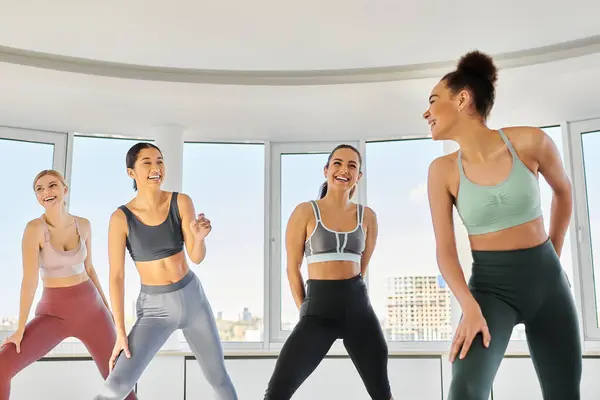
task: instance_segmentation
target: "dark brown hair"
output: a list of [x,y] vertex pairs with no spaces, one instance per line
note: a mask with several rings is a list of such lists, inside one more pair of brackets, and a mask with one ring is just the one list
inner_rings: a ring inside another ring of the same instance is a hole
[[[335,152],[340,149],[350,149],[354,151],[358,155],[359,163],[359,171],[363,170],[362,169],[362,158],[360,152],[354,147],[350,145],[346,144],[341,144],[336,147],[329,155],[326,165],[327,168]],[[328,185],[326,180],[320,187],[319,192],[318,198],[320,199],[324,198],[327,193]],[[356,186],[351,189],[350,194],[351,199],[356,189]]]
[[488,117],[495,102],[495,86],[498,76],[498,72],[493,60],[490,56],[479,51],[472,51],[462,56],[459,61],[456,70],[445,75],[442,79],[454,96],[464,89],[468,90],[473,98],[475,110],[485,121]]

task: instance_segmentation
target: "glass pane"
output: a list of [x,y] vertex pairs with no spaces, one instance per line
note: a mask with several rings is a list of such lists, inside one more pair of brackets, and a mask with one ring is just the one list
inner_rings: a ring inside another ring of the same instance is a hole
[[192,198],[197,214],[205,213],[213,228],[207,239],[207,256],[200,266],[192,267],[199,277],[214,312],[220,336],[222,341],[253,342],[263,341],[264,255],[264,170],[265,166],[264,145],[248,144],[227,144],[185,143],[183,155],[183,178],[182,191]]
[[371,301],[388,341],[429,341],[450,340],[452,334],[451,321],[450,292],[438,270],[433,228],[431,222],[427,193],[427,181],[428,167],[433,159],[443,155],[443,144],[426,139],[367,143],[367,194],[368,206],[374,210],[378,217],[379,231],[377,244],[367,272]]
[[[286,270],[287,266],[285,243],[285,234],[289,217],[298,204],[317,198],[320,186],[325,180],[323,172],[329,153],[318,153],[296,154],[281,154],[281,161],[281,230],[280,234],[281,242],[281,326],[281,330],[292,330],[299,319],[299,312],[294,302],[288,282]],[[304,281],[308,278],[307,265],[304,259],[301,270]]]
[[[3,272],[0,281],[0,292],[2,296],[0,303],[0,341],[16,329],[18,322],[21,284],[22,276],[22,255],[21,248],[22,236],[27,222],[40,216],[44,211],[38,203],[33,190],[33,180],[39,171],[46,169],[51,169],[53,165],[54,151],[53,144],[0,139],[0,153],[4,158],[3,162],[9,166],[11,172],[10,185],[10,190],[6,196],[0,196],[0,208],[3,212],[2,221],[2,229],[0,229],[0,254],[2,254],[2,266]],[[33,319],[35,307],[40,298],[43,289],[41,280],[28,318]]]
[[600,326],[600,272],[596,271],[595,267],[600,265],[600,207],[598,206],[600,203],[600,157],[597,156],[600,154],[600,131],[582,134],[582,147],[586,189],[588,208],[588,212],[590,231],[590,238],[592,254],[592,264],[593,268],[597,315],[597,326]]
[[[138,140],[75,136],[73,146],[72,168],[69,207],[72,214],[86,218],[90,221],[92,232],[92,261],[105,295],[109,300],[108,226],[111,214],[120,206],[128,202],[135,194],[132,185],[132,179],[128,177],[125,164],[125,156],[128,150]],[[134,264],[127,252],[125,258],[125,301],[124,305],[126,330],[130,330],[136,319],[136,303],[140,288],[139,276]]]

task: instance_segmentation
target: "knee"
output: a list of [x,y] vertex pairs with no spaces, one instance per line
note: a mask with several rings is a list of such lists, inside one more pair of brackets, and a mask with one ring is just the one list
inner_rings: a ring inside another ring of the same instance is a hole
[[450,387],[448,400],[487,400],[491,391],[491,384],[487,384],[487,382],[482,382],[482,380],[466,376],[466,374],[459,374],[454,376]]
[[17,355],[14,345],[8,343],[0,352],[0,380],[5,381],[9,381],[16,375],[15,360],[15,355]]
[[100,395],[93,400],[123,400],[127,398],[131,395],[133,389],[133,385],[126,380],[119,376],[111,375],[107,380],[102,391]]

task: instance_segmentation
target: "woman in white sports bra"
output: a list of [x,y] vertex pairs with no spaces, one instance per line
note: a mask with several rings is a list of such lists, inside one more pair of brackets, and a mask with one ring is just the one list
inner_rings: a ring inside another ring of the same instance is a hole
[[[377,235],[377,221],[375,213],[369,208],[350,201],[361,175],[362,160],[359,151],[348,145],[339,145],[330,155],[324,170],[327,180],[322,187],[319,200],[301,203],[294,210],[288,222],[286,234],[287,274],[294,299],[300,311],[300,319],[281,351],[265,395],[264,400],[281,400],[290,399],[299,387],[318,366],[336,340],[342,338],[345,346],[364,383],[369,397],[374,400],[392,400],[387,368],[388,360],[388,348],[379,322],[371,305],[363,278],[375,246]],[[300,270],[304,256],[307,260],[309,275],[305,290]]]

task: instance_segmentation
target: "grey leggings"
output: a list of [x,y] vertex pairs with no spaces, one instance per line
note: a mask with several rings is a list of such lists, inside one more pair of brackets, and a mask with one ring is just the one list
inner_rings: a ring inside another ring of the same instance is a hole
[[128,337],[128,343],[132,358],[127,358],[122,354],[118,357],[115,367],[107,378],[100,395],[96,396],[94,400],[123,400],[133,388],[144,370],[157,352],[175,330],[181,329],[202,370],[205,377],[213,388],[219,400],[237,400],[237,395],[231,380],[225,368],[223,351],[211,307],[204,293],[201,283],[191,270],[184,278],[172,284],[157,286],[142,285],[137,304],[137,320]]

